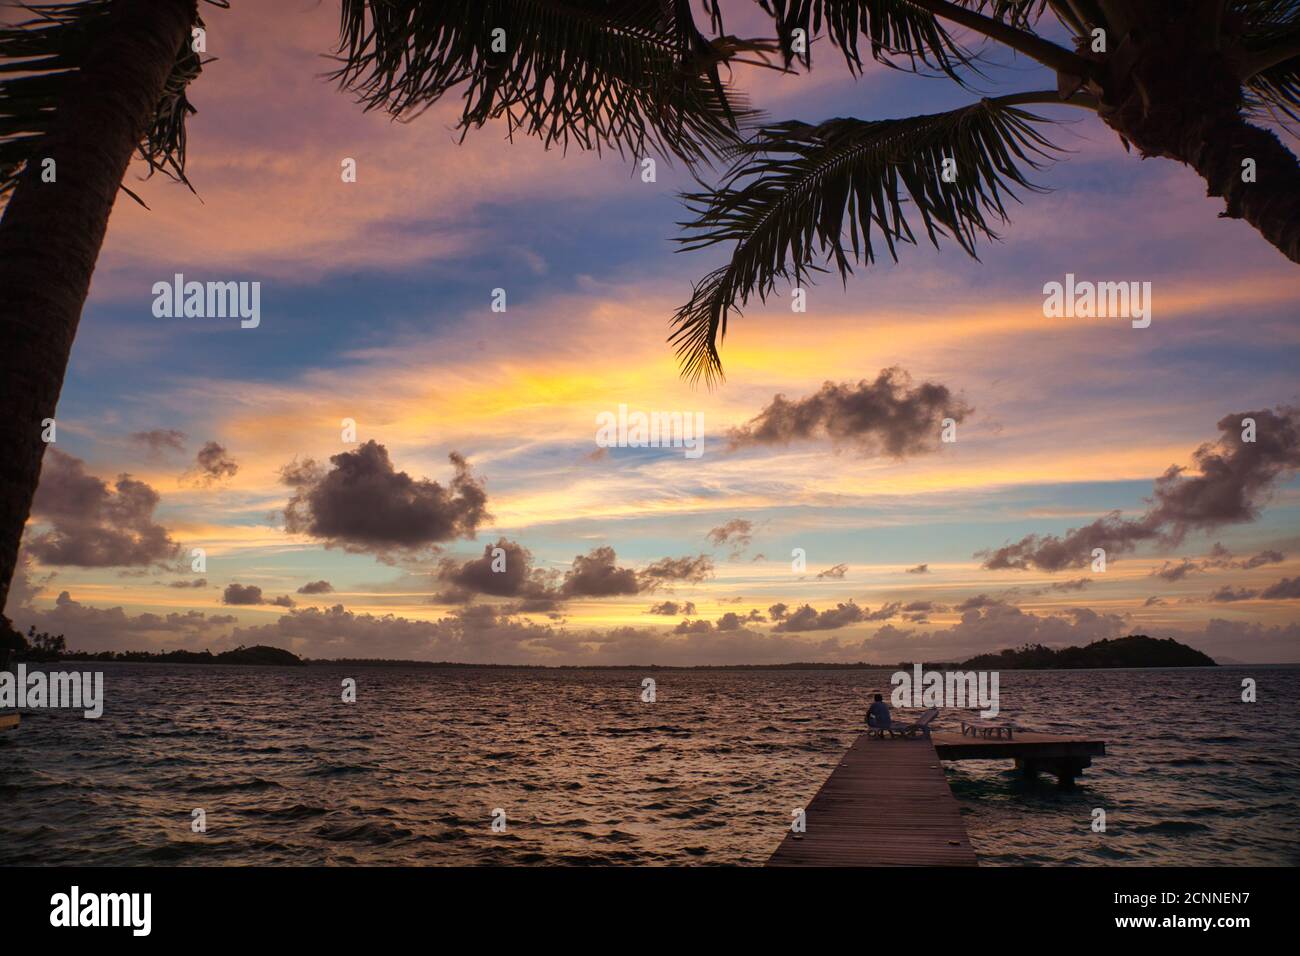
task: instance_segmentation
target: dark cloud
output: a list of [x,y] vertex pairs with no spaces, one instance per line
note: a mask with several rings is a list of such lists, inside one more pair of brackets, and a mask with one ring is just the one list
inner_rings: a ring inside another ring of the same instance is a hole
[[[518,543],[502,538],[493,545],[485,545],[482,557],[463,562],[448,558],[440,562],[436,577],[449,588],[435,597],[435,603],[464,604],[477,594],[524,599],[518,609],[535,611],[552,610],[565,600],[583,597],[607,597],[652,592],[662,585],[675,582],[698,582],[713,573],[712,559],[706,556],[661,559],[639,571],[619,566],[615,549],[609,546],[597,547],[587,554],[575,556],[571,567],[562,575],[534,568],[532,554]],[[503,566],[504,570],[494,571],[492,565]],[[494,556],[493,550],[500,548],[502,555]]]
[[454,452],[449,457],[456,473],[447,488],[429,479],[416,479],[394,469],[386,448],[372,440],[353,451],[331,456],[332,469],[327,471],[313,461],[295,462],[282,469],[281,480],[296,490],[284,512],[286,530],[324,540],[327,546],[385,557],[393,553],[419,551],[456,538],[473,537],[479,525],[491,518],[486,509],[487,495],[482,485],[470,472],[465,458]]
[[131,440],[144,445],[149,449],[150,455],[156,456],[166,449],[178,451],[183,451],[186,438],[185,433],[174,429],[153,429],[155,430],[136,432],[130,436]]
[[1285,555],[1275,550],[1265,550],[1245,559],[1235,559],[1232,553],[1220,543],[1216,543],[1207,556],[1197,561],[1184,558],[1178,563],[1167,561],[1152,574],[1168,581],[1175,582],[1194,572],[1201,572],[1213,569],[1224,570],[1250,570],[1270,564],[1279,563],[1285,560]]
[[261,587],[250,585],[241,585],[237,583],[230,583],[223,592],[223,603],[227,605],[245,606],[260,605],[269,605],[290,608],[294,607],[295,603],[287,594],[271,599],[264,598]]
[[898,367],[882,370],[874,382],[863,380],[857,384],[825,382],[817,393],[792,401],[779,393],[754,419],[728,433],[731,449],[755,446],[786,445],[798,441],[827,438],[836,446],[851,445],[868,454],[883,454],[897,458],[936,450],[940,444],[941,423],[945,417],[961,423],[973,410],[951,394],[947,387],[930,381],[912,388],[911,377]]
[[208,441],[197,453],[194,465],[184,476],[187,480],[199,485],[208,486],[234,476],[238,471],[238,464],[227,456],[226,448],[214,441]]
[[597,597],[638,594],[644,589],[634,570],[616,566],[617,558],[613,547],[603,546],[593,549],[588,555],[575,557],[571,568],[566,574],[560,588],[562,597]]
[[1002,598],[996,598],[982,593],[976,596],[969,598],[959,603],[955,608],[958,612],[963,612],[988,608],[1009,606],[1007,601]]
[[207,586],[207,580],[204,578],[189,580],[181,580],[170,582],[168,586],[174,588],[203,588]]
[[1266,588],[1260,592],[1259,597],[1270,600],[1283,599],[1300,599],[1300,576],[1291,578],[1284,578]]
[[716,629],[721,632],[738,630],[748,623],[758,623],[766,620],[758,609],[752,609],[747,615],[742,615],[735,612],[726,612],[716,621]]
[[1162,567],[1152,572],[1152,575],[1173,583],[1183,579],[1190,573],[1197,572],[1204,570],[1201,565],[1184,558],[1177,564],[1166,560]]
[[225,589],[223,593],[223,603],[229,605],[258,605],[264,603],[262,589],[257,586],[246,586],[231,582]]
[[[1108,558],[1134,550],[1140,544],[1157,538],[1169,545],[1179,544],[1188,533],[1254,520],[1276,484],[1300,468],[1300,410],[1290,406],[1227,415],[1218,422],[1219,439],[1199,446],[1192,454],[1196,474],[1181,466],[1172,466],[1156,479],[1148,511],[1138,519],[1126,519],[1115,511],[1085,527],[1069,530],[1064,537],[1031,535],[996,550],[979,552],[987,569],[1036,569],[1055,571],[1088,565],[1094,548],[1105,548]],[[1255,442],[1242,441],[1242,421],[1251,418],[1256,423]]]
[[848,569],[848,564],[840,563],[816,574],[816,578],[821,579],[843,579]]
[[1144,520],[1140,521],[1126,520],[1117,510],[1082,528],[1069,530],[1064,537],[1031,534],[1012,544],[990,551],[977,552],[976,556],[985,556],[983,568],[991,570],[1038,568],[1047,572],[1089,566],[1094,548],[1104,548],[1109,559],[1118,554],[1134,550],[1139,543],[1158,537],[1158,529]]
[[438,580],[463,593],[522,598],[530,600],[554,600],[550,575],[534,567],[532,554],[524,546],[501,537],[495,544],[485,544],[482,556],[462,563],[448,557],[441,561],[436,576]]
[[558,599],[628,595],[649,592],[666,583],[677,582],[698,582],[708,577],[713,571],[713,560],[704,554],[697,557],[665,558],[651,564],[639,572],[618,565],[616,552],[610,545],[594,548],[589,554],[576,556],[556,591],[550,593]]
[[678,581],[697,583],[706,579],[712,575],[714,568],[713,560],[708,555],[700,555],[695,557],[665,558],[653,563],[642,570],[639,575],[643,589],[648,590],[661,583]]
[[750,544],[752,540],[752,522],[740,518],[731,520],[720,526],[711,529],[707,534],[707,538],[714,547],[731,546],[731,557],[738,557]]
[[847,603],[839,603],[836,607],[819,612],[806,603],[790,615],[779,620],[774,629],[779,632],[795,632],[836,629],[865,620],[866,616],[862,608],[851,601]]
[[888,620],[898,615],[902,607],[901,602],[892,602],[884,605],[876,611],[865,614],[863,619],[867,621],[875,621]]
[[673,633],[678,634],[707,633],[713,631],[713,625],[710,621],[703,619],[693,621],[683,620],[674,628]]
[[83,461],[52,448],[46,451],[40,482],[32,507],[32,517],[49,529],[32,534],[26,545],[28,552],[42,564],[87,567],[124,567],[163,564],[176,558],[180,546],[171,539],[166,529],[153,521],[153,513],[161,498],[150,486],[122,473],[111,490],[104,481],[87,473]]
[[930,601],[918,601],[909,603],[901,609],[905,612],[911,613],[922,612],[934,612],[947,610],[946,606]]
[[[1300,408],[1280,407],[1225,416],[1217,424],[1220,435],[1216,441],[1203,444],[1192,454],[1196,475],[1188,478],[1184,467],[1172,466],[1156,482],[1154,505],[1148,516],[1175,543],[1189,532],[1229,524],[1253,521],[1278,480],[1300,469]],[[1249,418],[1256,422],[1255,442],[1242,441],[1243,420]]]
[[787,616],[788,606],[784,603],[777,603],[769,606],[768,613],[772,621],[781,621]]
[[1242,601],[1252,599],[1259,595],[1257,591],[1243,588],[1235,588],[1225,585],[1210,595],[1209,600],[1213,602],[1224,603]]
[[297,589],[297,593],[307,595],[323,594],[332,593],[334,589],[328,580],[319,580],[305,584]]
[[1162,598],[1158,596],[1151,596],[1146,599],[1143,605],[1145,607],[1164,606],[1167,602]]
[[906,569],[906,573],[915,574],[925,574],[929,572],[928,564],[919,564],[919,565]]
[[680,614],[689,616],[696,614],[696,605],[690,601],[681,602],[671,601],[664,601],[650,607],[646,613],[668,616],[676,616]]

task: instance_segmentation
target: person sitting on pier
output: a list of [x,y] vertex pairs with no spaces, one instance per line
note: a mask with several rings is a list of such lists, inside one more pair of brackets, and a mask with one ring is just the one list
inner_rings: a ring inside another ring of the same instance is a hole
[[868,709],[866,717],[867,727],[874,729],[888,729],[891,724],[891,713],[888,705],[884,703],[880,693],[875,693],[873,702]]

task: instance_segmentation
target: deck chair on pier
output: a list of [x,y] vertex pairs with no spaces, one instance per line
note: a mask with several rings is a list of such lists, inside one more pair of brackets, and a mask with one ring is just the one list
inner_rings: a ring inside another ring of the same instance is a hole
[[939,713],[938,708],[929,708],[913,721],[901,722],[892,722],[887,729],[891,736],[913,737],[920,734],[928,738],[930,734],[929,726]]

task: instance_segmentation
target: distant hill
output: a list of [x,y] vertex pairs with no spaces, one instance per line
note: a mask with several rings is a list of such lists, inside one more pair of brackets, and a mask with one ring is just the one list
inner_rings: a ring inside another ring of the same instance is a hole
[[1003,669],[1067,669],[1153,667],[1186,667],[1217,666],[1215,661],[1207,655],[1170,638],[1158,639],[1143,635],[1133,635],[1123,638],[1098,641],[1083,647],[1072,647],[1056,650],[1040,645],[1026,645],[1016,649],[1008,649],[996,654],[984,654],[964,661],[961,667],[980,670]]
[[242,646],[213,655],[209,650],[198,652],[181,650],[158,652],[130,651],[78,652],[67,652],[58,656],[60,660],[70,660],[143,663],[176,663],[199,664],[252,665],[305,666],[305,661],[287,650],[264,645]]

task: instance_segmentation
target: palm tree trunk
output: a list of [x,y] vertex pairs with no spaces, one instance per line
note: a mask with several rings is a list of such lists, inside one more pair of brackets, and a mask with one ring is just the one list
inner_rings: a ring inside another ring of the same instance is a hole
[[[1208,195],[1222,197],[1227,201],[1223,217],[1244,219],[1292,261],[1300,263],[1300,160],[1285,147],[1274,133],[1236,118],[1219,123],[1181,158],[1195,169],[1208,184]],[[1243,162],[1253,160],[1253,182],[1245,182]]]
[[1250,124],[1243,113],[1242,65],[1238,52],[1222,48],[1205,25],[1222,23],[1222,4],[1207,3],[1202,16],[1191,17],[1176,4],[1161,5],[1122,3],[1102,3],[1106,14],[1122,15],[1134,32],[1122,33],[1129,52],[1099,61],[1100,117],[1145,157],[1168,157],[1193,167],[1207,183],[1209,195],[1225,199],[1223,217],[1244,219],[1293,262],[1300,262],[1300,162],[1271,131]]
[[[38,482],[44,449],[42,421],[54,416],[69,356],[111,210],[134,150],[144,136],[182,44],[188,42],[198,0],[115,0],[110,21],[96,41],[45,139],[39,144],[0,221],[0,422],[0,612],[5,608],[21,538]],[[42,182],[42,163],[53,158],[56,182]]]

